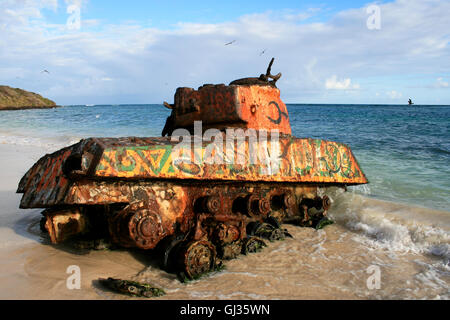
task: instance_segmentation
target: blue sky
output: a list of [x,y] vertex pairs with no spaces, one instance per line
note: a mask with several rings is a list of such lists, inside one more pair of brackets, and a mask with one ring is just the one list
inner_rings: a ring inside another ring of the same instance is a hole
[[[83,4],[83,19],[92,19],[99,20],[106,24],[126,23],[130,21],[135,21],[143,25],[165,28],[171,28],[179,22],[214,23],[231,21],[243,15],[269,11],[305,11],[311,8],[324,8],[323,12],[314,19],[318,21],[323,21],[329,18],[335,13],[350,8],[363,7],[368,1],[347,0],[321,1],[280,0],[276,2],[272,0],[222,1],[196,1],[174,0],[169,1],[157,0],[133,0],[129,1],[117,0],[94,0]],[[49,21],[63,24],[67,18],[64,6],[60,6],[55,10],[48,8],[45,13]]]
[[[0,83],[41,93],[61,104],[159,103],[165,100],[171,101],[176,88],[180,86],[197,87],[205,83],[228,83],[237,78],[258,75],[264,71],[271,57],[277,57],[272,71],[284,73],[278,84],[286,103],[381,103],[404,104],[410,97],[418,104],[450,104],[450,19],[446,16],[450,10],[450,1],[440,0],[354,1],[172,1],[40,0],[1,0],[0,5]],[[80,8],[80,28],[70,28],[69,21],[74,14],[66,11],[73,5]],[[379,28],[368,28],[368,19],[374,15],[366,9],[374,4],[379,11]],[[224,45],[234,40],[233,45]]]

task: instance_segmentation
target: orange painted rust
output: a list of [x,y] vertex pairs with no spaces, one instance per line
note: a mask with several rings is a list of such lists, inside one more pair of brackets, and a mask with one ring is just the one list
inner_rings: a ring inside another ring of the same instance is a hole
[[188,128],[192,127],[195,121],[202,121],[202,125],[204,130],[211,128],[221,129],[229,127],[239,127],[245,129],[252,128],[258,130],[277,130],[283,134],[291,134],[291,128],[289,122],[288,113],[285,105],[280,98],[280,92],[277,88],[267,85],[263,86],[259,85],[243,86],[206,85],[196,90],[189,88],[179,88],[175,94],[174,115],[173,128]]
[[[181,179],[181,180],[255,182],[325,183],[340,184],[365,184],[367,180],[348,146],[334,142],[316,139],[299,139],[289,136],[280,137],[278,144],[274,144],[279,150],[279,165],[267,156],[272,150],[272,143],[269,138],[266,146],[257,143],[256,163],[252,164],[249,156],[251,149],[247,139],[242,153],[236,145],[233,163],[227,163],[228,156],[224,140],[222,152],[218,152],[205,142],[199,149],[194,146],[187,153],[191,163],[174,159],[174,148],[177,142],[171,142],[169,138],[124,138],[88,139],[41,159],[23,178],[19,187],[19,192],[25,192],[21,202],[21,208],[38,207],[46,207],[63,203],[106,204],[115,202],[122,203],[128,202],[131,189],[125,180]],[[76,150],[82,154],[79,161],[90,164],[86,167],[66,174],[61,170],[69,158]],[[238,155],[243,155],[243,164],[238,163]],[[200,156],[201,162],[196,162],[194,155]],[[103,180],[105,178],[113,178],[120,181]],[[94,184],[91,179],[99,180]],[[208,159],[214,161],[208,164]]]
[[252,128],[258,130],[277,130],[283,134],[291,134],[291,130],[287,108],[280,97],[280,91],[276,88],[269,86],[238,86],[238,100],[240,103],[240,110],[241,118],[247,123],[245,128]]
[[73,149],[69,147],[58,151],[51,155],[44,156],[29,170],[21,180],[19,184],[18,191],[24,193],[20,206],[22,208],[28,207],[27,204],[31,203],[35,204],[35,207],[41,207],[45,208],[49,205],[55,205],[59,203],[66,194],[70,184],[68,178],[63,174],[62,170],[63,164],[71,154]]
[[85,215],[83,215],[79,208],[76,207],[72,208],[58,211],[50,210],[45,210],[46,221],[45,226],[49,234],[52,243],[61,243],[71,237],[71,236],[86,232],[88,228],[88,224]]
[[[207,157],[208,145],[204,144],[201,149],[196,149],[192,144],[192,149],[186,151],[190,162],[174,159],[174,149],[175,143],[148,147],[142,146],[135,147],[107,148],[100,159],[93,176],[100,177],[131,178],[148,179],[157,178],[207,180],[256,181],[279,182],[333,183],[342,184],[356,184],[367,183],[367,179],[360,168],[350,148],[346,145],[334,142],[316,139],[299,139],[291,137],[280,137],[279,144],[274,145],[279,149],[278,168],[276,160],[268,157],[272,149],[270,138],[265,148],[263,144],[256,144],[257,156],[257,162],[252,163],[250,156],[251,148],[248,139],[243,150],[244,160],[242,164],[237,163],[238,157],[236,152],[234,157],[235,163],[226,163],[227,157],[224,140],[222,152],[213,152],[211,157]],[[195,162],[195,155],[202,156],[201,162]],[[208,159],[214,162],[208,164]]]

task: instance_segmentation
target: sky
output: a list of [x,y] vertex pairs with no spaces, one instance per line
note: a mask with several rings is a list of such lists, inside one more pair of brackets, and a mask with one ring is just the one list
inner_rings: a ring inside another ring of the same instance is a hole
[[37,92],[61,105],[82,104],[120,104],[173,102],[173,96],[177,87],[198,87],[205,83],[228,83],[238,78],[258,76],[265,71],[271,58],[276,57],[271,72],[283,74],[277,84],[285,103],[376,104],[406,104],[410,97],[416,104],[450,104],[450,0],[346,1],[310,1],[290,0],[228,1],[134,0],[125,1],[107,0],[0,0],[0,84]]

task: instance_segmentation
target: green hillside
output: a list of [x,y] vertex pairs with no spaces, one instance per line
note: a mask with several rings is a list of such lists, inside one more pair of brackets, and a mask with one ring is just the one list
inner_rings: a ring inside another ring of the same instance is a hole
[[57,107],[55,103],[48,99],[44,98],[40,95],[35,93],[26,91],[18,88],[13,88],[6,86],[0,86],[0,110],[30,109],[33,108],[52,108]]

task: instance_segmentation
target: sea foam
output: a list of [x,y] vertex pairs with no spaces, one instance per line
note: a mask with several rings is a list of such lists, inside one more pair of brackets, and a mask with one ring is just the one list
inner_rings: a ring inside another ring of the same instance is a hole
[[362,243],[371,248],[389,250],[399,254],[406,253],[425,254],[440,258],[444,265],[449,264],[450,254],[450,214],[446,212],[411,206],[405,204],[393,203],[374,199],[354,193],[347,193],[334,195],[334,207],[329,214],[337,222],[355,233],[355,240]]

